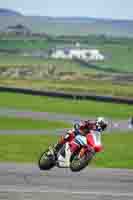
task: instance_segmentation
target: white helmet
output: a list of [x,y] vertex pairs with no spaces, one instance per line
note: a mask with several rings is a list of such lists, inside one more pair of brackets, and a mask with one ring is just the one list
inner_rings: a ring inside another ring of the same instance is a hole
[[107,128],[108,124],[108,122],[103,118],[105,117],[98,117],[96,120],[96,125],[102,129],[103,130]]
[[99,117],[96,119],[97,123],[101,123],[105,121],[104,117]]

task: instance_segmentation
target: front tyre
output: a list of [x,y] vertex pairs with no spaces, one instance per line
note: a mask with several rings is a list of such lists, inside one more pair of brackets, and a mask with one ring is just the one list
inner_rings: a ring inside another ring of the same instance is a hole
[[48,170],[55,166],[55,158],[53,154],[49,154],[48,155],[49,151],[48,149],[47,151],[43,152],[40,157],[38,161],[38,165],[41,171],[42,170]]
[[79,155],[74,153],[71,155],[70,163],[70,167],[71,171],[76,172],[77,172],[85,168],[89,163],[92,159],[94,155],[92,152],[88,152],[90,153],[86,153],[80,158],[79,159]]

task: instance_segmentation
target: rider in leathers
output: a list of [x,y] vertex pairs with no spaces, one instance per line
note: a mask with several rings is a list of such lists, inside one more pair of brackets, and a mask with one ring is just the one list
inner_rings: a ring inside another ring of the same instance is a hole
[[71,141],[73,138],[76,144],[84,145],[84,137],[86,137],[87,141],[87,145],[92,148],[95,153],[98,152],[102,151],[103,147],[101,143],[101,133],[106,129],[108,124],[107,123],[103,117],[100,117],[95,120],[92,120],[82,121],[78,124],[75,124],[73,129],[71,129],[67,132],[65,136],[61,136],[61,137],[56,146],[55,147],[55,154],[58,153],[58,152],[63,145],[64,144],[68,141]]

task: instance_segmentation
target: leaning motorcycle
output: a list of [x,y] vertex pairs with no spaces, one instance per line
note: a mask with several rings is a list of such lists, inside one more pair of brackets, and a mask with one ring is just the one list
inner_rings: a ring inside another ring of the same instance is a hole
[[71,141],[65,143],[56,155],[55,154],[54,150],[54,146],[51,146],[46,150],[42,153],[38,161],[38,165],[41,171],[42,170],[49,170],[54,167],[56,166],[60,168],[70,168],[72,172],[77,172],[85,168],[89,163],[92,159],[95,153],[93,149],[87,145],[87,142],[86,137],[79,135],[77,137]]

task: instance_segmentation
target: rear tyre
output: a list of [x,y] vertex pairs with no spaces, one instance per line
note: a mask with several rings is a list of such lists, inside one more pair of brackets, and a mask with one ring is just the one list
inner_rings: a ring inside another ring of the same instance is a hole
[[51,154],[48,154],[49,150],[48,150],[44,152],[43,152],[40,157],[38,161],[38,165],[41,171],[42,170],[49,170],[54,167],[56,163],[55,160],[55,156]]

